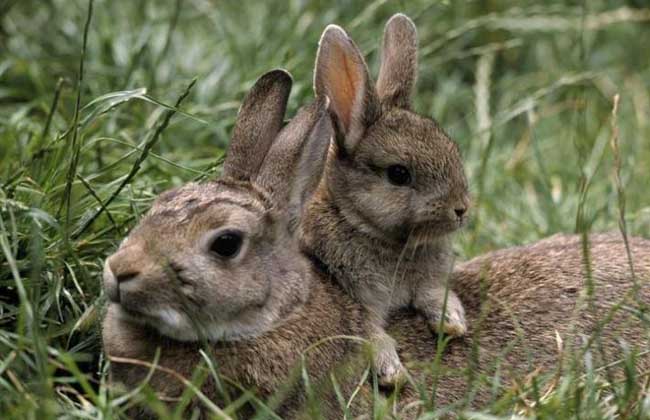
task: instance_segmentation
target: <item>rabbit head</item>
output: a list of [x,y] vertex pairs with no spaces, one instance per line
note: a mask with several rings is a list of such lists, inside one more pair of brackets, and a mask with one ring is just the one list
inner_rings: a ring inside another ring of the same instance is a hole
[[[301,110],[294,119],[282,128],[283,119],[292,82],[288,73],[277,69],[262,76],[247,95],[239,112],[221,179],[203,184],[191,183],[160,195],[150,210],[124,241],[116,252],[106,260],[104,272],[104,290],[112,304],[119,306],[119,315],[127,320],[152,327],[161,334],[180,341],[211,340],[231,340],[253,337],[273,328],[294,309],[306,300],[309,289],[307,271],[310,265],[304,258],[295,258],[298,251],[288,227],[289,206],[298,204],[319,179],[329,142],[329,136],[319,136],[323,124],[329,124],[326,100],[319,100]],[[299,163],[303,157],[314,164],[310,166]]]
[[410,95],[415,82],[417,69],[417,38],[415,26],[408,17],[397,13],[386,25],[382,51],[382,61],[377,84],[373,84],[362,54],[343,29],[335,25],[328,26],[320,39],[314,78],[314,88],[317,95],[327,95],[331,101],[330,108],[335,130],[335,141],[327,170],[326,181],[330,197],[343,214],[366,233],[373,236],[403,243],[415,238],[417,244],[451,232],[464,225],[469,204],[468,187],[458,147],[433,120],[410,111]]

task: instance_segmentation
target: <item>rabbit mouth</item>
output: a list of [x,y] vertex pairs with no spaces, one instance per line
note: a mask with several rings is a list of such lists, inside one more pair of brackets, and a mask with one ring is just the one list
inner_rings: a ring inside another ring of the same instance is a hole
[[214,319],[202,317],[194,317],[185,311],[179,310],[173,307],[148,308],[141,305],[135,308],[131,305],[122,303],[112,303],[120,308],[119,312],[124,321],[144,326],[155,331],[162,336],[181,342],[192,342],[207,340],[213,343],[224,343],[237,341],[258,336],[272,329],[274,325],[267,323],[253,314],[257,322],[242,322],[236,319],[228,321],[224,320],[217,321]]
[[127,306],[122,303],[114,303],[115,306],[119,308],[119,313],[120,317],[125,321],[130,323],[147,326],[155,328],[155,320],[147,314],[139,310],[134,310]]
[[160,335],[179,341],[187,342],[192,341],[198,341],[200,337],[194,325],[185,314],[173,308],[163,308],[153,311],[141,308],[135,309],[118,303],[120,316],[126,321],[135,324],[144,326],[157,331]]
[[135,309],[123,303],[116,303],[119,307],[121,316],[126,320],[136,324],[154,326],[156,325],[156,318],[152,316],[143,310],[143,308],[139,308]]
[[410,229],[408,241],[417,245],[433,242],[441,237],[454,232],[462,227],[465,223],[465,221],[460,219],[456,220],[444,219],[445,220],[435,219],[432,219],[417,223]]

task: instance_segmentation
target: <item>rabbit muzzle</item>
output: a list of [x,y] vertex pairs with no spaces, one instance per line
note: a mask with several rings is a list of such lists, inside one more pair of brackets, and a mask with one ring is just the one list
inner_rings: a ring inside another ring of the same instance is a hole
[[125,300],[129,301],[127,294],[136,295],[143,294],[149,285],[147,283],[158,282],[155,280],[164,278],[164,273],[159,269],[157,265],[150,260],[140,246],[133,244],[122,247],[107,259],[104,266],[103,277],[103,285],[105,294],[111,302],[115,303],[126,304]]
[[105,294],[110,301],[114,303],[120,303],[120,297],[119,284],[116,277],[113,273],[107,260],[104,265],[103,276],[103,286]]
[[451,224],[456,226],[456,228],[460,228],[464,226],[467,222],[468,217],[469,203],[456,203],[449,208],[449,219],[452,223]]
[[121,297],[120,290],[122,285],[127,282],[135,284],[140,282],[141,271],[143,268],[143,261],[136,247],[130,246],[125,248],[121,248],[107,259],[104,266],[103,277],[103,282],[104,290],[107,296],[113,303],[121,303]]

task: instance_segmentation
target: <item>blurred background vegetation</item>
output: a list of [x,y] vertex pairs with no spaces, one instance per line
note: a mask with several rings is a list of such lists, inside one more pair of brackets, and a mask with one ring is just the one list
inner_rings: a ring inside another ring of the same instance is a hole
[[[613,178],[616,165],[610,142],[616,125],[621,149],[620,167],[628,228],[632,234],[650,237],[650,53],[650,5],[646,0],[532,1],[322,1],[96,0],[91,11],[87,0],[0,0],[0,412],[11,417],[64,415],[94,417],[116,415],[123,403],[108,398],[96,324],[102,301],[100,283],[103,259],[110,253],[162,190],[192,180],[216,176],[240,100],[259,74],[276,67],[288,68],[295,80],[289,114],[311,99],[312,69],[320,33],[328,23],[342,24],[366,55],[373,74],[378,70],[378,50],[384,23],[395,11],[412,17],[419,29],[420,55],[415,110],[436,119],[461,146],[474,198],[472,222],[456,239],[458,257],[465,260],[488,250],[530,242],[557,232],[616,230],[621,206]],[[618,94],[621,102],[613,119],[613,97]],[[177,103],[195,79],[188,95]]]

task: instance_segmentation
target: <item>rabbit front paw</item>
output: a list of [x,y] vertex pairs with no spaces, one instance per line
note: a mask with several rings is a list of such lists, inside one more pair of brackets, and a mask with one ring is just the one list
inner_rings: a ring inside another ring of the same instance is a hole
[[432,330],[437,333],[443,333],[455,337],[460,337],[466,335],[467,331],[467,323],[465,317],[465,312],[461,302],[455,296],[449,295],[444,316],[441,323],[442,309],[429,318],[429,325]]
[[406,372],[401,362],[394,346],[383,346],[377,349],[374,358],[374,368],[378,378],[379,386],[387,388],[397,387],[403,384],[406,380]]

